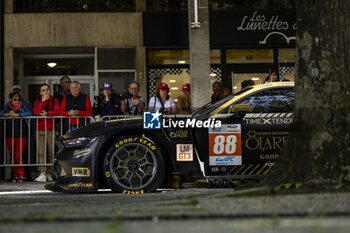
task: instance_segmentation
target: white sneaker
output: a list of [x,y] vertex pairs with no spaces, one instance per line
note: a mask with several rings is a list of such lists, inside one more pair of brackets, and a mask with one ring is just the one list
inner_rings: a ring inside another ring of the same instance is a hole
[[49,182],[52,182],[53,180],[52,176],[49,174],[46,176],[46,180]]
[[45,173],[41,173],[35,180],[37,182],[46,182],[47,180]]

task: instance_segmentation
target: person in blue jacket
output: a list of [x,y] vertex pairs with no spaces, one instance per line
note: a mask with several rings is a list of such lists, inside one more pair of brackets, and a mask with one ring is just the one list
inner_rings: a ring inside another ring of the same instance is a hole
[[113,115],[120,115],[122,114],[121,109],[121,101],[119,95],[115,94],[111,83],[107,82],[105,82],[103,86],[103,88],[101,88],[102,94],[103,95],[100,95],[99,101],[95,102],[94,106],[93,107],[94,116],[98,115],[102,116]]
[[[32,116],[32,112],[26,106],[21,99],[21,96],[16,92],[11,92],[9,95],[9,102],[7,103],[2,111],[0,111],[0,117],[7,117],[11,119],[5,119],[6,127],[6,143],[8,147],[11,156],[11,162],[15,164],[23,164],[23,151],[27,143],[28,129],[27,121],[22,119],[17,119],[20,117]],[[12,166],[12,182],[24,182],[24,166]]]

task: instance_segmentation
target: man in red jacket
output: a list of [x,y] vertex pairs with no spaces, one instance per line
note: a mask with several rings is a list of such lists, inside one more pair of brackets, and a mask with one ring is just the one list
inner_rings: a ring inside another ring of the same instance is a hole
[[69,116],[70,118],[70,131],[71,131],[77,128],[86,124],[86,119],[82,120],[76,117],[92,116],[92,111],[90,99],[88,95],[84,94],[81,93],[81,86],[79,82],[77,81],[73,81],[70,85],[70,93],[65,96],[64,97],[61,104],[60,111],[60,115],[63,116]]
[[[39,164],[45,164],[52,163],[54,154],[54,147],[55,143],[56,129],[54,119],[46,118],[40,118],[37,122],[37,141],[38,159]],[[34,108],[34,114],[37,116],[48,117],[57,116],[59,113],[59,100],[50,95],[50,90],[48,84],[42,84],[40,87],[40,98],[35,101]],[[34,181],[41,182],[52,181],[51,173],[51,169],[47,169],[47,166],[39,166],[38,168],[40,175]]]

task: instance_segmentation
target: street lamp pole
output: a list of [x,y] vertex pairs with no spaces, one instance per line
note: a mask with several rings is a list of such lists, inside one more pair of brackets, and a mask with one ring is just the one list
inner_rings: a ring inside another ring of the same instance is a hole
[[191,91],[191,101],[192,109],[194,109],[202,106],[210,101],[211,90],[210,77],[210,52],[209,29],[209,17],[208,0],[188,0],[188,8],[189,30],[189,40],[190,62]]

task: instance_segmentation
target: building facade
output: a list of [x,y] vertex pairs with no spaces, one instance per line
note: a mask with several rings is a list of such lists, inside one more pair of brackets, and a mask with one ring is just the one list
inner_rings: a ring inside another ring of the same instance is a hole
[[[4,0],[4,29],[3,40],[4,74],[1,80],[4,88],[2,95],[5,102],[12,85],[17,84],[23,86],[24,96],[34,104],[40,83],[47,82],[54,92],[58,90],[60,77],[66,75],[82,83],[83,91],[92,97],[99,94],[99,89],[104,81],[111,81],[116,92],[121,93],[125,91],[129,82],[136,79],[141,85],[141,95],[147,98],[155,94],[157,83],[166,82],[170,85],[172,96],[176,98],[180,93],[183,84],[190,82],[189,57],[187,0],[159,1],[154,0],[116,1],[99,0],[95,1],[79,1],[8,0]],[[270,72],[277,71],[281,79],[294,80],[295,46],[295,10],[292,1],[250,1],[244,4],[240,1],[209,1],[211,81],[217,80],[234,92],[240,90],[241,81],[251,79],[260,84]]]

